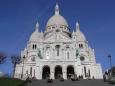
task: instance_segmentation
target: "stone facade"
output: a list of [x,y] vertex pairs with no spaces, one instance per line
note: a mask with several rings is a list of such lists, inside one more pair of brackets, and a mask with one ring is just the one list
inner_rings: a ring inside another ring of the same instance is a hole
[[101,79],[102,77],[102,72],[101,65],[97,63],[96,62],[94,50],[88,45],[88,41],[86,39],[84,35],[80,30],[79,24],[77,21],[76,26],[76,31],[70,32],[70,30],[67,22],[64,17],[60,15],[59,11],[59,7],[57,3],[55,9],[55,14],[48,20],[45,31],[44,32],[40,32],[39,30],[39,26],[38,21],[35,28],[35,30],[32,34],[27,44],[27,46],[21,53],[21,63],[16,65],[16,68],[14,77],[17,78],[24,79],[28,77],[33,77],[37,79],[44,79],[49,77],[53,79],[56,79],[62,77],[65,79],[70,78],[72,75],[81,76],[85,79],[88,78],[92,78]]

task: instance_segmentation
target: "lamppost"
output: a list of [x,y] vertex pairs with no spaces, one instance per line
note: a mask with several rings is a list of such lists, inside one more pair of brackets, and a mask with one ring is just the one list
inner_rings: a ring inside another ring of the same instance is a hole
[[22,62],[23,66],[22,64],[22,69],[21,80],[23,78],[23,74],[24,62],[25,56],[24,54],[22,61],[23,60]]
[[108,58],[110,62],[110,68],[112,68],[111,56],[109,53]]

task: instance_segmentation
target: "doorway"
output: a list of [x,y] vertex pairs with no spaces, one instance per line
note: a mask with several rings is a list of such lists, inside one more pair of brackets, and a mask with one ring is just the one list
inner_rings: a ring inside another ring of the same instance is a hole
[[74,68],[74,67],[70,65],[70,66],[67,67],[67,77],[68,79],[75,75]]
[[55,69],[55,79],[58,79],[62,78],[62,67],[60,66],[56,66]]
[[42,72],[42,79],[46,79],[50,77],[50,67],[48,66],[44,66]]

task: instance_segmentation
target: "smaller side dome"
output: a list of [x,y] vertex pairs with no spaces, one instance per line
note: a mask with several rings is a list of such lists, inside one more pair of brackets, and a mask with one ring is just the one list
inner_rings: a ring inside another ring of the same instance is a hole
[[84,35],[80,30],[80,27],[78,21],[76,24],[76,37],[77,35],[76,40],[79,41],[86,41],[86,39]]
[[39,31],[39,23],[37,21],[35,30],[30,37],[29,41],[38,41],[39,39],[39,34],[40,36]]
[[30,37],[30,40],[28,41],[37,41],[39,37],[39,34],[36,30],[35,33],[34,31]]
[[86,41],[86,39],[83,33],[82,32],[78,32],[76,33],[77,35],[76,40],[79,41]]

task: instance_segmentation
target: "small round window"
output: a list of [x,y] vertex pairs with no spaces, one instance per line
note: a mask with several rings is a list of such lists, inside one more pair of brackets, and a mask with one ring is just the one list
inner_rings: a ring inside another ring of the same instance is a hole
[[84,61],[85,59],[82,55],[80,58],[81,61]]
[[32,56],[31,61],[35,61],[35,57],[33,57]]

